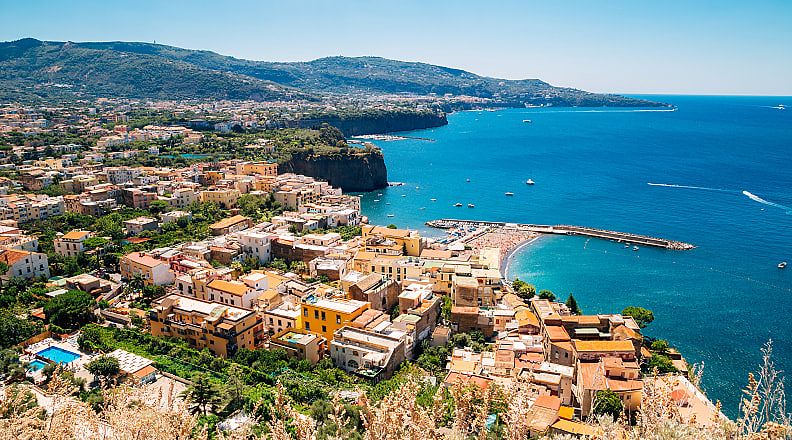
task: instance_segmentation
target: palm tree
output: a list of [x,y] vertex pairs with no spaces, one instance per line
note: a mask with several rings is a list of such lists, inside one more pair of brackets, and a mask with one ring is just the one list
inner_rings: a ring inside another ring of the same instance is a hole
[[215,407],[220,401],[220,393],[216,387],[210,381],[207,375],[203,374],[199,374],[192,385],[180,394],[180,397],[188,401],[191,405],[189,409],[192,415],[200,414],[205,417],[209,411],[213,411]]

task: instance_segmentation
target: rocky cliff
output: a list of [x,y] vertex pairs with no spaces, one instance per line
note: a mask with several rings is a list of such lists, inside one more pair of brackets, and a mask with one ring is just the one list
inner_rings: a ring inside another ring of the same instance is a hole
[[288,122],[288,126],[299,128],[314,128],[326,123],[339,129],[346,137],[371,134],[380,134],[429,128],[447,125],[448,121],[445,114],[441,112],[417,111],[394,111],[368,112],[360,114],[330,115],[307,119],[302,119]]
[[295,153],[290,159],[279,166],[279,172],[284,173],[290,172],[309,176],[319,179],[328,181],[332,186],[341,188],[346,192],[365,192],[387,187],[387,172],[382,152],[378,149],[370,149],[365,151],[355,152],[344,152],[337,154],[330,154],[318,155],[310,153]]

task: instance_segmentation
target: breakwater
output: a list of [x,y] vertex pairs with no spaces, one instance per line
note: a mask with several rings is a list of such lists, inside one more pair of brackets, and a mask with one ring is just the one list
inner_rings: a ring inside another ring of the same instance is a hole
[[519,224],[515,223],[449,219],[439,219],[425,222],[427,226],[443,229],[448,229],[469,226],[482,227],[486,226],[508,228],[545,234],[566,235],[576,235],[609,240],[636,245],[658,247],[673,250],[689,250],[695,248],[694,244],[660,238],[636,234],[581,226],[563,225]]

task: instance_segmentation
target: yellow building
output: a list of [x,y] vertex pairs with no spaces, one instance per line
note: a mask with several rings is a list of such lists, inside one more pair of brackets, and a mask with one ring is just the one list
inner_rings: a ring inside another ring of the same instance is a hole
[[250,162],[246,163],[242,163],[238,168],[237,174],[250,175],[276,176],[278,171],[278,167],[277,163],[261,162]]
[[239,191],[235,189],[216,188],[216,189],[205,190],[200,192],[200,198],[201,202],[211,202],[216,203],[222,207],[227,208],[235,208],[237,205],[237,201],[241,195]]
[[413,230],[395,229],[391,229],[386,227],[371,225],[364,225],[362,228],[362,237],[364,241],[370,238],[381,238],[393,241],[404,250],[405,254],[409,256],[420,256],[424,243],[419,233]]
[[328,341],[332,341],[334,332],[338,329],[346,325],[370,308],[370,303],[362,301],[343,299],[326,299],[310,296],[304,300],[302,307],[302,318],[303,330],[322,335]]
[[157,300],[149,312],[149,318],[152,335],[177,338],[188,341],[189,345],[198,349],[208,348],[214,354],[224,358],[232,355],[239,349],[254,349],[256,345],[255,336],[260,327],[260,320],[256,312],[235,307],[172,294]]

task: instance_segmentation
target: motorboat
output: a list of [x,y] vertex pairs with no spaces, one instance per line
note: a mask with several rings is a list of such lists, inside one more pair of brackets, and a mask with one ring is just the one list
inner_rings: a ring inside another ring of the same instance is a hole
[[532,123],[532,120],[528,119],[525,119],[521,122],[526,123]]
[[387,217],[394,217],[394,214],[387,214]]
[[785,261],[781,262],[776,266],[780,269],[782,269],[786,268],[787,264],[787,262]]
[[533,185],[536,183],[531,179],[529,178],[526,182],[527,185]]
[[469,208],[475,208],[475,205],[471,203],[470,203],[466,206]]
[[512,192],[505,192],[505,195],[508,196],[512,196],[515,194]]
[[431,198],[430,201],[435,202],[438,200],[435,198]]
[[637,246],[633,246],[632,250],[634,251],[638,251],[639,249],[639,247]]
[[456,207],[460,207],[464,205],[461,203],[455,203],[454,206]]

